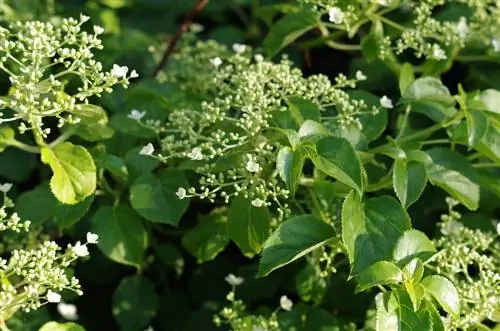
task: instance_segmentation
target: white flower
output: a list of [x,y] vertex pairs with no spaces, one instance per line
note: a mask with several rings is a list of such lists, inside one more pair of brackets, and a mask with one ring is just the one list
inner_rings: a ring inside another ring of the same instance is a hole
[[187,152],[187,157],[188,157],[192,160],[201,160],[203,159],[203,155],[202,150],[200,147],[194,147],[188,154]]
[[204,26],[198,23],[192,23],[190,26],[190,28],[191,32],[196,33],[202,32],[204,30]]
[[433,50],[433,51],[432,55],[435,60],[446,60],[447,58],[445,51],[437,45],[434,45]]
[[500,50],[500,39],[493,39],[492,41],[492,45],[495,52],[499,52]]
[[128,67],[126,66],[120,66],[116,64],[113,64],[113,67],[111,71],[111,74],[117,78],[121,78],[125,77],[128,71]]
[[147,145],[143,146],[139,153],[141,155],[145,155],[149,156],[153,154],[155,149],[154,150],[154,145],[153,147],[152,143],[148,143]]
[[89,255],[89,253],[88,249],[86,245],[83,245],[79,242],[77,242],[74,247],[74,251],[76,255],[76,256],[81,257],[85,257]]
[[96,234],[89,232],[87,232],[86,237],[88,243],[91,244],[97,244],[99,236]]
[[380,105],[385,108],[393,108],[393,104],[391,99],[389,99],[385,94],[380,100]]
[[357,71],[356,72],[355,76],[358,81],[363,81],[367,79],[367,78],[363,73],[363,72],[359,70]]
[[104,28],[100,27],[102,26],[94,25],[93,29],[95,34],[98,35],[102,34],[103,32],[104,34]]
[[138,121],[142,119],[145,115],[146,113],[147,112],[143,111],[142,112],[136,109],[132,109],[130,113],[126,116],[129,118]]
[[386,6],[389,4],[389,0],[376,0],[375,2],[379,4],[379,5]]
[[232,286],[237,286],[242,284],[244,280],[244,278],[235,276],[234,274],[230,273],[224,278],[226,282],[230,284]]
[[498,222],[496,226],[496,230],[498,235],[500,236],[500,222]]
[[85,22],[89,20],[90,18],[91,17],[81,14],[80,15],[80,20],[81,22]]
[[57,310],[62,317],[68,320],[73,321],[78,320],[77,307],[73,304],[61,302],[57,304]]
[[247,46],[243,44],[240,44],[237,43],[233,44],[232,48],[235,53],[240,54],[244,52],[245,52]]
[[130,73],[130,78],[135,78],[139,77],[139,75],[135,69]]
[[291,310],[293,306],[293,302],[285,295],[282,295],[280,299],[280,305],[282,309],[289,311]]
[[329,10],[328,15],[329,13],[329,21],[334,23],[337,24],[342,24],[343,21],[345,16],[344,12],[339,8],[337,7],[333,7]]
[[223,62],[222,61],[219,57],[216,57],[210,60],[211,64],[215,66],[216,67],[220,66]]
[[46,295],[47,299],[48,302],[55,303],[59,303],[61,300],[61,295],[57,293],[50,290],[48,290]]
[[184,199],[186,197],[186,193],[187,193],[185,188],[181,187],[179,187],[176,193],[176,195],[177,195],[179,199]]
[[467,35],[469,31],[469,27],[468,27],[466,18],[464,17],[460,17],[460,19],[458,23],[457,22],[456,30],[458,34],[461,38],[465,38]]
[[259,54],[256,54],[254,57],[255,61],[259,63],[263,61],[264,61],[264,59],[263,55]]
[[255,173],[259,172],[260,170],[261,169],[259,164],[253,161],[248,161],[246,165],[246,170],[250,172]]
[[13,185],[12,183],[3,183],[5,184],[0,184],[0,192],[6,193],[9,192]]
[[264,201],[258,198],[255,198],[255,199],[251,201],[251,204],[255,207],[262,207],[264,203]]

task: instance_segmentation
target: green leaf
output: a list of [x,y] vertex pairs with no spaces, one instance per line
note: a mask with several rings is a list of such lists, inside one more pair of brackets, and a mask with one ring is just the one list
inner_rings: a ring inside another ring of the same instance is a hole
[[[377,114],[373,114],[370,112],[364,112],[358,116],[360,122],[362,126],[362,133],[366,138],[368,142],[373,141],[381,136],[386,129],[388,122],[388,113],[386,108],[379,109]],[[349,96],[352,100],[360,100],[364,101],[367,106],[368,110],[370,110],[374,107],[379,108],[380,104],[379,103],[380,98],[373,94],[363,90],[353,90],[347,92]]]
[[266,38],[264,39],[263,44],[264,49],[267,56],[272,57],[278,53],[283,48],[294,41],[306,32],[318,24],[318,17],[313,11],[301,11],[296,13],[287,13],[284,17],[274,24],[272,26]]
[[302,140],[309,140],[331,135],[331,134],[325,126],[318,122],[310,120],[305,120],[300,127],[298,133],[298,137]]
[[145,156],[139,154],[141,147],[137,148],[134,148],[128,151],[124,159],[126,165],[128,170],[129,177],[129,181],[133,182],[136,179],[144,174],[149,173],[157,167],[160,162],[155,158]]
[[57,201],[50,191],[50,188],[48,182],[43,182],[32,190],[26,191],[21,194],[16,201],[15,210],[21,219],[31,221],[35,225],[39,226],[48,221],[52,216],[56,207]]
[[75,205],[71,205],[63,204],[58,201],[54,198],[55,204],[53,214],[53,220],[56,225],[61,229],[65,229],[69,228],[75,224],[84,217],[87,213],[94,199],[94,195],[91,195]]
[[122,204],[114,207],[104,206],[99,209],[92,218],[92,232],[99,235],[98,247],[107,257],[116,262],[140,268],[142,261],[143,254],[148,244],[148,236],[141,219],[134,210],[127,205]]
[[158,298],[154,288],[154,284],[147,278],[143,276],[139,275],[123,278],[113,295],[112,312],[115,319],[118,323],[122,331],[136,331],[146,328],[155,315],[158,307]]
[[434,304],[428,301],[424,301],[420,306],[420,310],[421,312],[426,314],[428,318],[432,325],[432,331],[446,331],[443,320],[439,312],[435,306],[434,305]]
[[24,183],[28,181],[38,163],[38,158],[35,154],[26,152],[16,148],[8,148],[2,151],[0,146],[0,176],[4,179],[10,182],[20,183]]
[[395,261],[400,262],[404,261],[408,262],[416,257],[420,257],[431,254],[437,251],[432,241],[422,232],[414,229],[406,230],[403,235],[399,238],[394,249],[393,257]]
[[321,114],[320,110],[317,105],[306,99],[298,97],[288,97],[287,102],[289,107],[289,111],[290,111],[295,121],[298,125],[302,125],[305,120],[310,120],[318,122],[321,120]]
[[302,169],[304,164],[304,159],[300,150],[293,151],[288,147],[282,147],[278,153],[276,167],[277,167],[278,173],[281,178],[285,183],[292,193],[292,196],[295,192],[297,183],[302,173]]
[[128,180],[128,170],[123,159],[115,155],[104,153],[93,153],[96,164],[98,168],[107,170],[108,171],[115,176],[124,180]]
[[399,238],[405,231],[410,229],[410,221],[409,217],[399,203],[391,197],[385,196],[367,200],[363,206],[360,195],[353,191],[347,197],[344,202],[342,210],[342,230],[343,242],[348,254],[351,267],[351,275],[358,275],[373,264],[379,261],[387,260],[391,260],[393,250]]
[[445,148],[437,147],[425,152],[431,157],[431,162],[426,165],[429,179],[432,184],[440,187],[471,210],[477,210],[479,202],[479,186],[476,181],[477,175],[474,169],[467,159],[457,152]]
[[460,313],[460,300],[459,295],[453,283],[446,278],[437,275],[433,275],[425,278],[421,282],[427,292],[438,301],[441,306],[449,313],[456,316]]
[[91,155],[85,148],[68,142],[64,142],[56,146],[52,149],[45,147],[41,147],[41,156],[42,162],[49,165],[53,171],[53,175],[50,182],[51,190],[59,201],[66,204],[75,204],[82,201],[93,193],[96,187],[96,168]]
[[250,257],[260,252],[265,241],[269,235],[271,221],[269,211],[267,207],[254,207],[249,200],[240,195],[234,198],[231,203],[228,212],[228,218],[227,231],[229,238],[236,243],[244,255]]
[[403,281],[403,274],[399,267],[395,264],[391,262],[387,261],[380,261],[375,263],[362,272],[357,280],[356,292],[360,292],[372,287],[379,285],[393,284],[397,284]]
[[40,331],[85,331],[85,329],[81,326],[75,323],[70,322],[64,323],[60,323],[53,321],[44,324],[39,330]]
[[363,191],[363,185],[361,163],[352,145],[345,138],[331,137],[324,137],[316,143],[316,154],[311,157],[314,164],[318,169],[330,176],[355,189],[361,195]]
[[427,180],[427,174],[425,165],[419,162],[407,162],[407,160],[397,158],[394,163],[393,178],[393,183],[394,189],[399,200],[404,207],[407,208],[412,204],[417,201],[426,186]]
[[485,115],[483,111],[479,110],[469,109],[471,110],[465,111],[466,122],[467,124],[467,137],[468,137],[467,141],[469,146],[474,146],[477,142],[481,140],[486,133],[488,129],[488,119],[486,115]]
[[372,32],[361,38],[361,48],[364,59],[369,62],[374,60],[377,59],[380,52],[380,37],[376,34]]
[[413,83],[415,80],[415,76],[413,70],[413,66],[409,63],[404,63],[401,68],[401,70],[399,78],[399,88],[401,95],[405,95],[405,94],[408,89]]
[[188,183],[182,171],[171,169],[165,169],[158,178],[153,174],[146,174],[138,178],[133,184],[130,190],[130,199],[132,207],[142,216],[148,220],[155,222],[168,224],[174,226],[178,226],[181,218],[189,206],[189,199],[181,199],[175,194],[179,188],[188,188]]
[[340,326],[344,326],[344,323],[340,323],[331,313],[319,307],[309,306],[300,302],[294,305],[292,310],[288,312],[283,312],[278,314],[278,321],[281,330],[298,331],[328,331],[351,330]]
[[497,116],[497,117],[500,116],[500,91],[493,89],[488,89],[483,91],[482,91],[479,97],[480,100],[484,103],[486,107],[485,110],[486,110]]
[[196,258],[198,263],[202,263],[212,260],[221,252],[222,252],[229,243],[229,238],[227,234],[227,219],[225,215],[215,213],[208,215],[200,215],[198,225],[186,232],[182,239],[183,246]]
[[8,142],[11,141],[15,140],[15,133],[13,129],[11,127],[7,126],[1,126],[0,129],[0,152],[2,152],[9,146]]
[[439,79],[432,77],[423,77],[417,79],[409,86],[404,94],[403,93],[402,100],[403,102],[426,101],[431,101],[440,103],[444,105],[451,106],[455,105],[455,99],[451,95],[448,89]]
[[377,316],[376,331],[383,331],[393,330],[404,331],[413,331],[432,330],[432,326],[426,313],[420,311],[416,312],[412,307],[413,305],[408,294],[400,290],[390,292],[379,293],[376,298]]
[[265,243],[257,277],[262,277],[277,269],[298,259],[308,253],[322,246],[335,235],[334,229],[329,225],[318,219],[310,215],[301,215],[290,219],[281,224]]

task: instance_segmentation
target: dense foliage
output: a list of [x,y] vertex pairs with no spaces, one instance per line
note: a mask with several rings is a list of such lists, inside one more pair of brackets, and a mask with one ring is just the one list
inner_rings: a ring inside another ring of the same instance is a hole
[[293,330],[500,330],[500,224],[497,220],[500,197],[500,85],[495,78],[500,72],[500,2],[495,0],[294,0],[210,0],[185,1],[129,0],[32,1],[0,0],[0,330],[69,330],[232,330],[236,331]]

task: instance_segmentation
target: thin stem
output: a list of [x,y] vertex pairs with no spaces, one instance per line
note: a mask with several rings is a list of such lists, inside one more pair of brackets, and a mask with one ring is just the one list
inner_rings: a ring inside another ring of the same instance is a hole
[[27,152],[33,153],[36,154],[40,154],[40,148],[38,147],[29,145],[16,140],[6,140],[8,141],[4,141],[5,144],[11,146],[16,147]]
[[447,144],[451,143],[450,140],[446,139],[433,139],[435,140],[431,140],[423,141],[422,144],[424,145],[441,144]]
[[64,132],[56,139],[48,145],[51,149],[52,148],[65,141],[71,137],[74,133],[76,129],[76,127],[70,127],[69,129]]
[[500,164],[490,163],[476,163],[478,164],[473,164],[473,167],[476,168],[499,168],[500,166]]

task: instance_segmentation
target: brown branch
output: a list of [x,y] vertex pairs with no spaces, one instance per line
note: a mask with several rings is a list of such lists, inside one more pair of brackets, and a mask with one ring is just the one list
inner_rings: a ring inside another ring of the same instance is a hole
[[182,23],[179,28],[173,36],[169,43],[169,37],[167,40],[168,45],[165,51],[161,60],[151,76],[156,77],[159,73],[166,65],[171,55],[174,53],[176,45],[182,36],[188,29],[193,22],[193,20],[198,13],[207,5],[209,0],[197,0],[196,4],[192,9],[185,17]]

